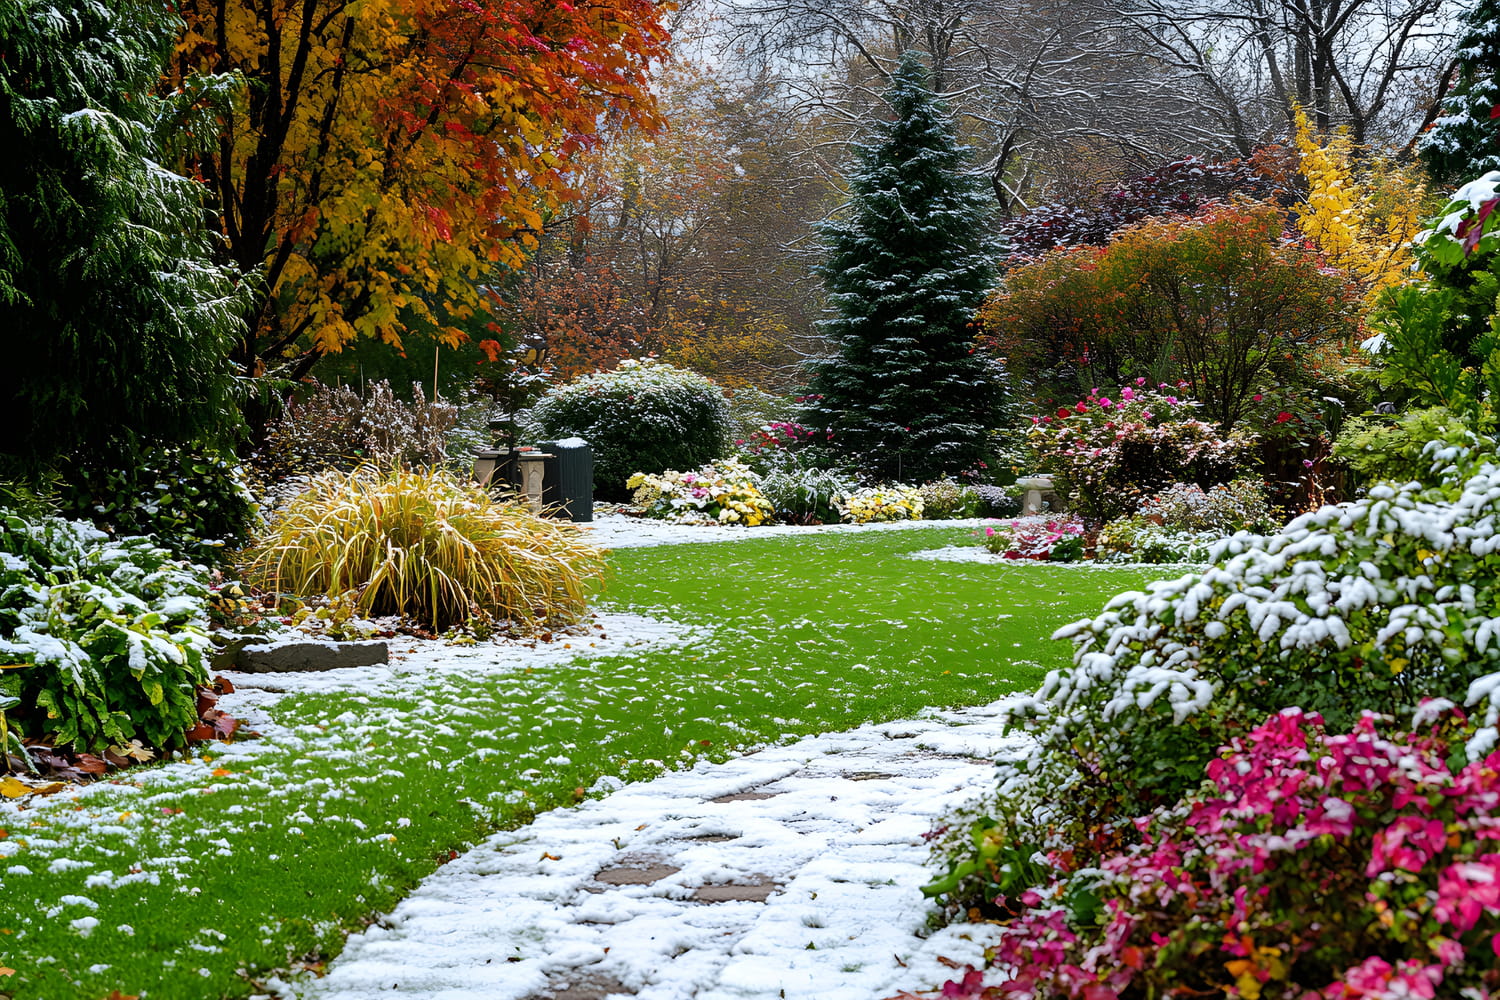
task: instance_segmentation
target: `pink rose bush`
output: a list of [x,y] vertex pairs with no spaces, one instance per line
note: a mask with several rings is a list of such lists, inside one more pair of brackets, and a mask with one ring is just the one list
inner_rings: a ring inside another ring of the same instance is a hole
[[1451,735],[1464,729],[1462,715],[1445,712],[1419,732],[1387,737],[1368,714],[1343,736],[1326,733],[1318,716],[1293,709],[1281,712],[1229,744],[1207,767],[1205,785],[1177,803],[1134,821],[1136,841],[1082,869],[1061,851],[1048,855],[1054,871],[1044,883],[1020,893],[986,970],[970,969],[943,988],[943,997],[1016,998],[1228,997],[1327,1000],[1500,996],[1500,752],[1455,768]]
[[1248,455],[1252,439],[1236,434],[1223,436],[1215,426],[1197,418],[1197,403],[1175,397],[1165,383],[1154,389],[1141,385],[1124,387],[1112,394],[1101,395],[1097,389],[1071,407],[1060,407],[1052,414],[1032,417],[1027,441],[1039,457],[1042,470],[1058,478],[1084,516],[1098,524],[1134,511],[1141,498],[1182,479],[1206,487],[1232,479],[1237,464]]

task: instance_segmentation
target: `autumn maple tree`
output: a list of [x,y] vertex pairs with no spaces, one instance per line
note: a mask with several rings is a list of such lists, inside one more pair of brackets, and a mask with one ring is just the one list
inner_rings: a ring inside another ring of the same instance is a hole
[[242,78],[238,91],[203,95],[219,138],[208,153],[184,157],[184,168],[205,182],[217,198],[226,254],[245,274],[257,276],[260,292],[234,359],[245,374],[305,375],[317,358],[364,335],[399,346],[403,332],[416,329],[455,344],[487,303],[482,286],[494,269],[520,264],[547,214],[569,195],[569,163],[593,143],[601,123],[654,126],[656,109],[645,84],[652,61],[664,56],[667,37],[655,0],[361,0],[181,0],[187,30],[177,47],[166,86],[179,87],[205,73]]

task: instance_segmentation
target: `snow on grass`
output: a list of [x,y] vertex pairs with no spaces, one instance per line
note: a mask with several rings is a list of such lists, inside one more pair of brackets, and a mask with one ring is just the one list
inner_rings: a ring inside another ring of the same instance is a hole
[[[1080,575],[1050,567],[1012,576],[999,588],[993,568],[903,561],[898,554],[956,540],[966,529],[913,531],[896,525],[839,530],[754,544],[630,548],[617,553],[608,601],[594,625],[551,642],[463,645],[393,640],[394,664],[321,674],[234,675],[241,688],[220,703],[264,737],[199,747],[193,758],[122,772],[109,782],[0,805],[0,963],[17,971],[4,985],[17,998],[97,1000],[113,991],[154,997],[235,995],[262,990],[267,977],[341,950],[344,933],[372,913],[389,911],[442,861],[501,829],[516,829],[592,787],[597,794],[713,758],[876,721],[911,717],[925,706],[973,705],[1031,687],[1067,650],[1043,636],[1143,580],[1138,572]],[[98,911],[61,904],[64,896],[88,898]]]

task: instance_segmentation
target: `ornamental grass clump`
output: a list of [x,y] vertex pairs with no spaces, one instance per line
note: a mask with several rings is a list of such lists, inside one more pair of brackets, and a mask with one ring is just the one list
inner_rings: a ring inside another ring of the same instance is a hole
[[266,590],[306,597],[323,594],[332,600],[352,593],[357,607],[368,616],[407,615],[441,630],[477,617],[509,622],[524,630],[574,622],[583,615],[590,593],[604,577],[603,551],[585,542],[575,527],[542,519],[515,502],[500,500],[442,470],[424,472],[363,466],[349,473],[329,471],[311,479],[305,491],[295,498],[245,556],[245,577]]

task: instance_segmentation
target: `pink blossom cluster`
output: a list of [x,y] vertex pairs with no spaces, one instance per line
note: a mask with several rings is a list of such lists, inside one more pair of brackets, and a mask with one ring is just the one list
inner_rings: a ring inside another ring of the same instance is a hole
[[1216,427],[1195,417],[1196,403],[1172,393],[1186,387],[1184,382],[1175,387],[1163,383],[1148,388],[1142,378],[1110,395],[1101,394],[1097,387],[1072,406],[1059,407],[1053,414],[1032,416],[1028,442],[1040,457],[1043,470],[1060,476],[1074,489],[1086,515],[1100,522],[1133,511],[1135,499],[1184,477],[1185,470],[1227,479],[1248,442],[1222,436]]
[[1080,538],[1084,533],[1084,523],[1072,517],[1053,520],[1012,520],[1008,525],[986,526],[983,532],[983,544],[990,551],[1007,559],[1029,559],[1043,561],[1051,560],[1060,543]]
[[[1060,870],[1050,883],[1022,895],[1023,912],[1004,929],[989,968],[978,979],[969,973],[945,987],[945,997],[1003,998],[1203,996],[1329,1000],[1461,997],[1484,1000],[1500,996],[1500,754],[1451,770],[1446,732],[1461,730],[1462,717],[1455,712],[1428,732],[1386,738],[1367,714],[1350,734],[1327,736],[1318,717],[1293,709],[1279,714],[1225,748],[1209,766],[1206,789],[1136,822],[1139,842],[1102,860],[1099,872],[1066,872],[1063,857],[1052,858]],[[1078,919],[1080,894],[1091,898],[1097,919]]]
[[[794,447],[814,440],[821,433],[795,422],[783,421],[773,421],[754,431],[748,438],[736,441],[736,445],[751,455],[757,455],[765,452]],[[830,431],[822,433],[826,440],[832,440],[834,434]]]

